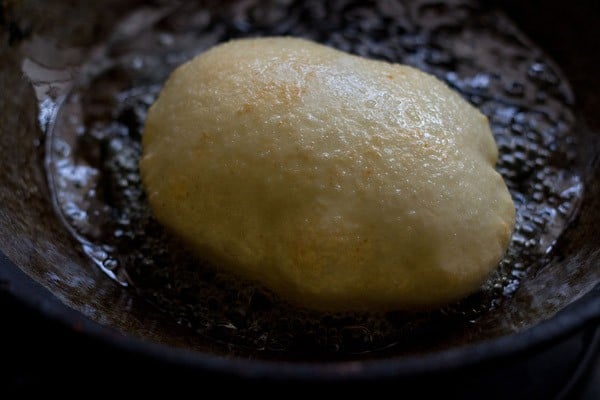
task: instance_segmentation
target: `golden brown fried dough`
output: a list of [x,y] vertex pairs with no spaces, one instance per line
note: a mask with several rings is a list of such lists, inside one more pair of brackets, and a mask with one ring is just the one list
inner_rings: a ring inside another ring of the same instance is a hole
[[219,45],[178,68],[170,77],[148,115],[143,138],[142,177],[155,217],[213,264],[259,282],[289,300],[313,308],[339,310],[424,308],[451,302],[477,290],[505,253],[514,224],[514,203],[501,177],[494,169],[498,152],[485,116],[437,79],[411,67],[364,59],[301,39],[285,38],[242,39]]

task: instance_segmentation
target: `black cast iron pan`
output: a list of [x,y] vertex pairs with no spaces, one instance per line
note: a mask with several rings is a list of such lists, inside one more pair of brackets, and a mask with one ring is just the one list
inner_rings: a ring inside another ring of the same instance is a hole
[[[487,322],[464,325],[438,317],[438,322],[407,338],[407,342],[376,353],[350,352],[341,356],[307,342],[290,351],[262,352],[237,343],[228,343],[228,334],[198,335],[132,290],[121,287],[95,266],[60,218],[60,207],[53,206],[48,170],[48,122],[40,112],[40,92],[26,65],[37,55],[46,61],[50,70],[65,59],[75,66],[116,30],[136,22],[126,16],[143,6],[146,19],[165,18],[154,11],[164,9],[165,3],[107,2],[98,5],[55,2],[51,7],[41,2],[3,3],[0,60],[2,91],[0,98],[0,164],[0,278],[3,290],[49,318],[74,329],[73,337],[85,337],[88,345],[120,359],[124,364],[164,378],[177,376],[180,382],[205,377],[243,381],[294,381],[298,382],[387,381],[433,393],[450,389],[472,396],[502,397],[506,395],[554,395],[564,389],[591,354],[600,317],[599,280],[600,243],[597,226],[600,221],[600,189],[598,168],[600,145],[598,108],[600,81],[596,74],[598,10],[594,5],[576,5],[565,10],[561,2],[532,2],[524,5],[509,1],[483,7],[466,2],[424,2],[429,18],[455,14],[452,7],[476,8],[476,13],[502,8],[553,58],[572,87],[576,102],[569,103],[574,115],[568,135],[572,137],[575,156],[568,169],[579,176],[584,189],[575,212],[541,266],[529,269],[517,290],[481,318]],[[237,34],[265,28],[257,22],[276,17],[260,14],[253,21],[233,21]],[[53,76],[48,89],[59,94],[61,77]],[[366,8],[389,7],[402,2],[367,3]],[[327,41],[326,33],[341,27],[325,27],[317,40]],[[177,19],[163,23],[163,29],[177,29]],[[497,328],[509,319],[515,326],[510,330]],[[73,67],[63,82],[81,73]],[[410,27],[395,34],[403,38],[411,34]],[[209,21],[207,29],[218,30],[220,24]],[[201,6],[212,11],[216,6],[209,2]],[[277,9],[277,1],[262,7]],[[385,25],[392,25],[391,17],[386,16]],[[115,115],[121,122],[129,116]],[[369,16],[361,15],[359,21],[369,20]],[[477,93],[468,99],[477,103]]]

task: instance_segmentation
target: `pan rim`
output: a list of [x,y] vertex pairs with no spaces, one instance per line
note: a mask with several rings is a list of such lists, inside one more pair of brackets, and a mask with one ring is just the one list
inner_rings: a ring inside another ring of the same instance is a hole
[[587,293],[564,308],[548,319],[522,331],[465,346],[414,356],[368,360],[313,362],[273,361],[220,355],[186,349],[150,341],[122,332],[112,327],[100,324],[79,311],[63,303],[48,289],[33,279],[0,251],[0,282],[4,291],[21,303],[45,317],[89,337],[126,353],[131,353],[176,366],[243,379],[322,381],[365,380],[388,378],[407,378],[447,372],[480,364],[499,361],[518,354],[522,355],[550,345],[591,324],[600,324],[600,283]]

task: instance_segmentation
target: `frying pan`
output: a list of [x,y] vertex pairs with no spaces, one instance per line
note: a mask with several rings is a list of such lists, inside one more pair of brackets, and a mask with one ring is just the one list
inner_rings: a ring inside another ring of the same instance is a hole
[[[414,344],[415,351],[371,357],[354,356],[343,360],[318,356],[298,360],[283,353],[268,357],[230,352],[223,340],[197,338],[182,326],[130,290],[123,289],[93,265],[64,225],[53,204],[45,170],[44,121],[31,81],[23,75],[23,63],[33,53],[52,54],[53,49],[68,48],[87,49],[110,35],[120,17],[141,3],[136,1],[108,1],[98,4],[56,1],[50,6],[40,1],[4,2],[0,19],[0,88],[0,149],[0,289],[51,319],[64,324],[95,346],[111,349],[111,354],[137,366],[152,366],[154,373],[184,381],[201,376],[240,381],[344,382],[366,381],[395,383],[407,388],[419,388],[424,395],[452,390],[474,398],[557,394],[561,390],[565,391],[588,359],[598,338],[600,315],[600,238],[597,227],[600,223],[600,116],[596,109],[600,103],[600,79],[595,71],[600,59],[597,44],[600,11],[597,5],[574,5],[566,9],[563,2],[497,2],[489,7],[500,7],[555,60],[572,86],[576,98],[574,135],[577,158],[573,166],[582,178],[585,189],[578,214],[561,235],[554,248],[555,255],[542,268],[528,275],[510,301],[493,312],[499,320],[507,310],[527,310],[533,300],[543,302],[542,312],[522,313],[520,326],[509,333],[482,329],[475,334],[459,327]],[[51,38],[52,46],[39,48],[31,44],[38,37]],[[453,336],[441,345],[434,344],[439,336]]]

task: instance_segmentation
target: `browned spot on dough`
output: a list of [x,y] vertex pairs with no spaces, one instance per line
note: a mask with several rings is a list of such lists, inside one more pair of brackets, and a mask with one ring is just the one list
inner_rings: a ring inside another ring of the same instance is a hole
[[211,136],[208,132],[204,131],[202,131],[198,134],[199,140],[199,142],[204,143],[206,143],[210,141],[210,136]]
[[201,156],[204,155],[205,151],[212,141],[211,134],[205,131],[201,131],[198,135],[198,139],[196,144],[195,145],[191,150],[193,154],[197,156]]
[[239,114],[243,114],[250,113],[254,108],[254,106],[252,104],[244,103],[237,112]]
[[274,81],[261,86],[254,95],[258,103],[262,103],[266,102],[269,103],[274,100],[277,102],[287,105],[292,105],[298,103],[306,91],[306,87],[302,86],[295,82],[279,81]]
[[282,100],[286,100],[290,103],[298,102],[305,92],[305,88],[297,85],[285,83],[280,83],[278,86],[279,98]]
[[186,200],[189,196],[189,182],[184,178],[180,177],[176,179],[173,179],[167,187],[167,190],[170,196],[180,201]]

